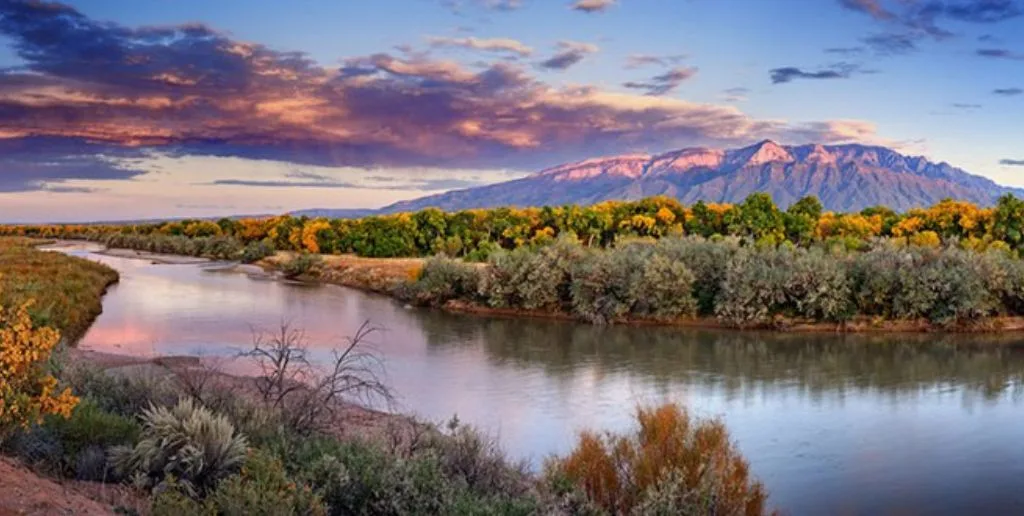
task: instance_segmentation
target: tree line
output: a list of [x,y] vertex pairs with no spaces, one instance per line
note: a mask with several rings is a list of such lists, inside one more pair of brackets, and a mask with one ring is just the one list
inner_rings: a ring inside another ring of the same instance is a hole
[[[1018,252],[1024,245],[1024,202],[1011,194],[1003,195],[993,207],[980,207],[969,202],[946,199],[930,207],[899,212],[884,206],[869,207],[859,212],[841,213],[825,211],[818,199],[810,195],[781,210],[766,193],[754,193],[738,204],[708,203],[701,201],[687,207],[674,199],[662,196],[633,201],[609,201],[589,206],[568,205],[555,207],[474,209],[451,212],[430,208],[415,212],[346,219],[313,218],[284,215],[274,217],[209,220],[183,220],[137,224],[0,225],[0,235],[51,238],[69,238],[102,241],[116,235],[134,237],[120,242],[120,247],[154,246],[143,237],[163,238],[166,243],[200,239],[204,243],[230,250],[279,250],[329,254],[350,253],[367,257],[411,257],[441,254],[471,261],[485,261],[494,251],[544,247],[561,235],[573,234],[584,247],[608,247],[625,238],[693,235],[710,238],[734,236],[762,246],[788,243],[803,248],[819,242],[842,245],[850,249],[865,249],[870,241],[879,237],[898,239],[920,247],[952,242],[971,250],[1003,249]],[[190,246],[189,252],[203,254],[205,246]]]

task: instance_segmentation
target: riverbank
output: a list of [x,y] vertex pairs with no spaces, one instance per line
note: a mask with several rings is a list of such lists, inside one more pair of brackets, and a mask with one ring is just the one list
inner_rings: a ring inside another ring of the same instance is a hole
[[[302,363],[300,342],[284,329],[279,340],[273,336],[253,344],[258,376],[231,374],[200,358],[185,356],[142,358],[72,349],[56,358],[58,379],[81,399],[69,415],[52,415],[9,433],[0,433],[0,449],[22,463],[1,459],[0,510],[66,510],[86,514],[155,514],[235,513],[231,508],[245,507],[275,514],[576,514],[586,508],[613,510],[604,490],[591,490],[596,463],[608,459],[592,455],[593,447],[552,459],[542,475],[505,456],[495,440],[457,422],[438,425],[342,403],[345,392],[356,395],[375,378],[367,373],[377,361],[358,348],[359,332],[336,364],[311,377],[304,369],[287,373],[286,366]],[[749,469],[718,422],[693,420],[680,406],[636,411],[639,426],[665,425],[665,433],[609,435],[597,450],[637,449],[636,463],[619,471],[622,503],[656,503],[697,510],[695,503],[715,493],[715,503],[728,513],[762,514],[767,495],[762,485],[746,473]],[[698,478],[641,475],[643,466],[664,458],[643,455],[667,444],[648,441],[656,435],[677,443],[694,443],[694,449],[664,463],[659,472],[691,467],[690,458],[710,467]],[[655,501],[653,496],[666,490],[670,482],[681,498]],[[213,459],[196,466],[186,458],[193,450]],[[120,502],[103,497],[99,493],[123,493]],[[33,490],[32,498],[19,495],[21,488]]]
[[41,251],[38,246],[51,244],[51,241],[19,238],[0,238],[0,303],[8,307],[31,301],[29,311],[35,325],[52,327],[60,331],[66,343],[72,344],[80,338],[102,311],[102,297],[110,287],[119,281],[118,272],[101,264],[60,253]]
[[[608,323],[637,326],[668,326],[686,328],[724,330],[747,330],[809,333],[991,333],[1024,331],[1024,316],[991,316],[936,323],[925,318],[895,320],[877,316],[856,315],[842,322],[815,321],[803,318],[776,315],[767,320],[738,324],[712,316],[708,317],[696,316],[671,318],[628,315],[614,318]],[[403,302],[418,302],[402,289],[419,279],[428,260],[403,258],[363,258],[352,255],[322,255],[322,261],[316,273],[309,275],[309,279],[389,296]],[[419,303],[453,313],[487,317],[516,318],[567,321],[580,321],[580,316],[558,310],[497,307],[463,299],[450,299],[435,305],[429,301]],[[280,252],[258,263],[267,271],[279,271],[283,263],[295,257],[296,253]],[[464,264],[484,272],[488,264]]]
[[[778,315],[764,321],[755,321],[740,325],[717,317],[679,317],[675,318],[630,316],[613,318],[609,323],[631,326],[664,326],[699,329],[772,331],[802,333],[989,333],[1024,331],[1024,316],[990,316],[960,320],[939,324],[924,318],[892,320],[883,317],[856,315],[847,320],[839,322],[828,322]],[[321,260],[315,271],[303,276],[303,280],[337,285],[388,296],[402,302],[416,302],[401,290],[419,278],[428,259],[410,258],[365,258],[352,255],[317,255]],[[497,307],[462,299],[451,299],[432,307],[452,313],[486,317],[521,318],[580,322],[580,316],[558,310]],[[245,273],[258,279],[281,279],[280,272],[285,263],[300,255],[293,252],[278,252],[252,265],[241,264],[225,269]],[[128,251],[118,252],[115,256],[153,260],[157,263],[175,263],[172,255],[158,255]],[[488,264],[465,264],[479,270],[486,270]],[[200,263],[211,262],[202,258]]]
[[206,263],[210,262],[210,259],[196,257],[139,251],[127,249],[106,248],[96,253],[102,255],[125,258],[146,260],[156,264],[177,265],[186,265]]
[[[323,282],[380,294],[393,295],[396,288],[403,284],[417,279],[426,260],[417,258],[365,258],[352,255],[315,255],[319,257],[319,262],[315,269],[307,278]],[[256,263],[270,271],[280,271],[288,261],[296,259],[299,254],[292,252],[279,252]]]
[[[775,314],[770,317],[738,323],[714,316],[648,317],[632,314],[609,318],[608,323],[630,326],[666,326],[698,329],[771,331],[805,333],[990,333],[1024,331],[1024,315],[992,315],[980,317],[968,317],[939,322],[922,317],[907,319],[893,319],[879,316],[853,315],[844,321],[832,322]],[[315,255],[317,259],[313,270],[297,278],[301,281],[332,284],[388,296],[403,302],[426,305],[452,313],[487,317],[540,319],[544,320],[581,321],[581,316],[556,309],[530,309],[519,307],[496,307],[471,299],[447,299],[442,302],[418,300],[411,296],[407,287],[419,280],[429,259],[411,258],[365,258],[352,255]],[[282,271],[288,262],[297,258],[299,253],[280,251],[253,264],[225,263],[218,271],[243,273],[254,279],[269,280],[284,280]],[[160,264],[215,264],[209,259],[121,249],[104,249],[97,254],[134,259],[141,259]],[[465,267],[484,273],[490,265],[466,263]],[[57,244],[75,245],[75,241],[62,241]]]

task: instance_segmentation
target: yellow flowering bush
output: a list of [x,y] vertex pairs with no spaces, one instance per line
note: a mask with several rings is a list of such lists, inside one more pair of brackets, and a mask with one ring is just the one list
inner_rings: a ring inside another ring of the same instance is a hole
[[28,312],[31,301],[16,308],[0,308],[0,441],[12,430],[41,420],[44,415],[58,414],[68,418],[78,402],[78,398],[72,395],[69,389],[59,390],[57,380],[47,372],[47,362],[52,351],[61,338],[54,328],[34,328]]

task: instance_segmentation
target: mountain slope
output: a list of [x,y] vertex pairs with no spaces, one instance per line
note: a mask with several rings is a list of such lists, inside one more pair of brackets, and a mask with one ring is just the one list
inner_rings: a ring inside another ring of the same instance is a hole
[[1002,186],[984,177],[973,175],[944,163],[932,163],[922,157],[907,157],[887,148],[852,144],[829,146],[817,145],[783,146],[771,141],[764,141],[751,146],[732,150],[696,148],[679,150],[654,156],[631,155],[594,159],[550,168],[525,178],[497,184],[449,192],[394,204],[380,211],[388,213],[438,207],[447,210],[501,206],[532,206],[594,203],[606,200],[633,200],[654,195],[668,195],[688,204],[698,201],[738,203],[753,192],[769,192],[779,206],[785,207],[806,195],[818,196],[827,210],[856,211],[872,205],[884,205],[900,210],[931,205],[948,197],[990,206],[1002,194],[1009,192],[1021,195],[1024,191]]

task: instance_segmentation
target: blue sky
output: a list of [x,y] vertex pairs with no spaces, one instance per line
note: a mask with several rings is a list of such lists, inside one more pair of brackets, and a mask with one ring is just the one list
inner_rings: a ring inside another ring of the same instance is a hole
[[134,0],[85,0],[66,3],[0,0],[0,220],[63,220],[275,212],[308,207],[373,207],[438,191],[513,178],[563,161],[622,152],[657,152],[691,145],[738,146],[769,137],[787,143],[870,142],[941,160],[1005,184],[1024,186],[1023,167],[1000,162],[1024,160],[1024,1],[1006,0],[417,0],[258,2]]

